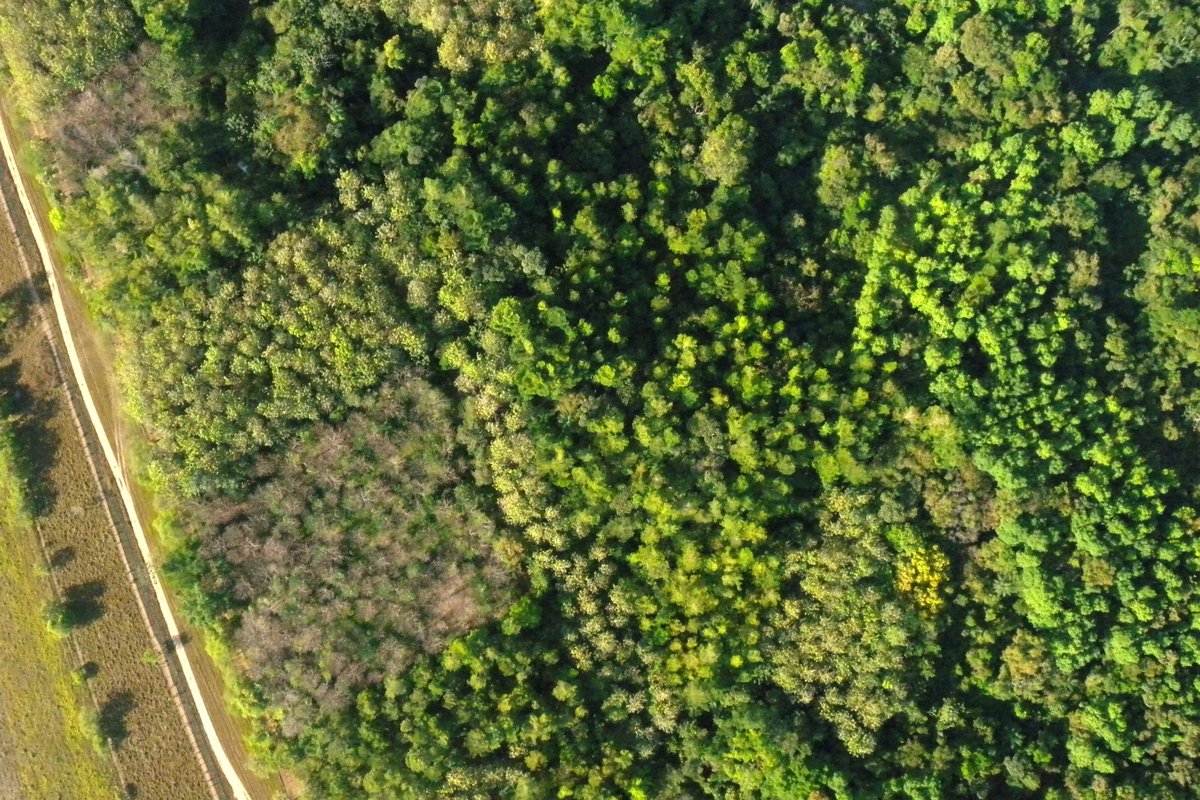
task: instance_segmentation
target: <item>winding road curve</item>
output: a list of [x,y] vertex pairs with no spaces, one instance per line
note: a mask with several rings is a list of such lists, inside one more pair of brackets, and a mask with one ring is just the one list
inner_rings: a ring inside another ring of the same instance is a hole
[[184,639],[153,564],[150,546],[132,494],[108,433],[88,385],[64,304],[51,250],[19,169],[8,120],[0,118],[0,144],[3,148],[5,161],[21,202],[21,208],[34,237],[49,287],[56,319],[71,367],[71,375],[64,375],[64,379],[74,381],[103,454],[103,459],[115,481],[138,548],[137,552],[153,586],[154,608],[146,608],[140,587],[133,580],[135,593],[145,612],[152,613],[156,609],[172,642],[181,643],[171,647],[162,648],[148,619],[144,619],[164,657],[175,660],[184,679],[183,686],[173,685],[172,690],[177,699],[190,704],[201,724],[202,732],[191,731],[188,714],[180,707],[182,718],[196,744],[208,751],[212,759],[200,758],[207,772],[207,762],[217,765],[228,791],[222,791],[209,783],[215,799],[222,800],[228,795],[237,800],[253,800],[221,742],[192,667],[187,650],[190,645]]

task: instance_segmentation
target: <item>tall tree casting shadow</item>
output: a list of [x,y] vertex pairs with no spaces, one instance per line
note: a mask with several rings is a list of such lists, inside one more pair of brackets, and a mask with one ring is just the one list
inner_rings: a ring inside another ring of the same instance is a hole
[[87,626],[101,618],[105,612],[103,597],[106,591],[106,585],[101,581],[90,581],[68,587],[64,591],[60,604],[62,624],[69,629]]
[[53,505],[55,498],[47,473],[49,468],[56,460],[60,439],[51,426],[60,399],[57,394],[51,401],[38,396],[21,383],[22,368],[18,362],[6,363],[10,354],[9,342],[3,334],[10,328],[17,329],[34,323],[32,304],[22,284],[0,295],[0,310],[5,318],[0,328],[0,416],[11,416],[13,432],[20,454],[18,468],[27,487],[31,509],[36,514],[42,513]]

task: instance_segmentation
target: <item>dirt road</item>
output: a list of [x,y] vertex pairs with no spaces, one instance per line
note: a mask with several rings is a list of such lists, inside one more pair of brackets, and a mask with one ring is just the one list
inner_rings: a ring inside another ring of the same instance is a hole
[[[138,508],[113,444],[114,440],[104,423],[89,386],[64,301],[64,292],[55,270],[52,251],[17,164],[12,136],[6,119],[0,122],[0,143],[3,147],[7,180],[11,177],[19,200],[19,207],[6,209],[9,215],[24,215],[38,252],[27,254],[26,265],[31,270],[39,267],[44,271],[52,305],[53,316],[68,361],[63,376],[80,399],[84,409],[83,424],[91,430],[80,432],[93,437],[93,461],[99,470],[107,471],[115,482],[124,518],[135,547],[121,549],[146,623],[150,629],[160,657],[170,665],[169,673],[185,725],[192,733],[203,764],[213,779],[212,791],[215,797],[239,800],[262,800],[251,795],[242,776],[245,765],[235,765],[219,735],[192,662],[193,643],[182,632],[154,566],[151,548]],[[139,585],[134,575],[148,576],[147,586]],[[29,280],[36,285],[35,275],[29,274]]]

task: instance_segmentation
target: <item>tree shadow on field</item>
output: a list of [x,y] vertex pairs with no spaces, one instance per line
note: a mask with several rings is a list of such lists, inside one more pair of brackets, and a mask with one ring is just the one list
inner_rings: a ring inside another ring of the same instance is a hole
[[86,626],[100,619],[104,613],[103,596],[107,590],[104,583],[100,581],[90,581],[65,588],[63,601],[64,617],[71,628]]
[[49,557],[49,564],[52,569],[57,570],[63,569],[74,561],[76,554],[75,547],[67,546],[58,549]]
[[110,741],[114,750],[119,749],[129,736],[127,721],[128,716],[136,707],[134,695],[128,691],[121,691],[109,697],[100,707],[97,719],[97,725],[100,735]]
[[8,327],[19,328],[31,323],[33,319],[33,306],[25,284],[19,284],[0,294],[0,329]]
[[190,643],[191,637],[188,633],[182,632],[177,636],[169,638],[163,641],[164,650],[168,653],[172,653]]
[[56,496],[49,473],[58,453],[59,438],[50,425],[58,410],[54,402],[37,397],[19,382],[21,367],[15,363],[0,368],[0,418],[8,418],[17,449],[16,469],[25,484],[31,512],[37,517],[53,507]]

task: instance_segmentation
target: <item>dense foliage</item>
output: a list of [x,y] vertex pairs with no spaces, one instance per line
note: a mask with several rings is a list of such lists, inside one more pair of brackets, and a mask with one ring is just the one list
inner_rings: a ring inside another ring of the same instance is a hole
[[48,140],[61,221],[96,309],[121,337],[126,394],[156,441],[155,479],[189,534],[172,565],[200,617],[238,646],[267,748],[300,770],[318,797],[1190,797],[1200,791],[1200,547],[1200,304],[1200,9],[1187,0],[1120,2],[736,2],[281,0],[238,3],[58,0],[53,14],[27,19],[18,0],[0,4],[6,58]]

